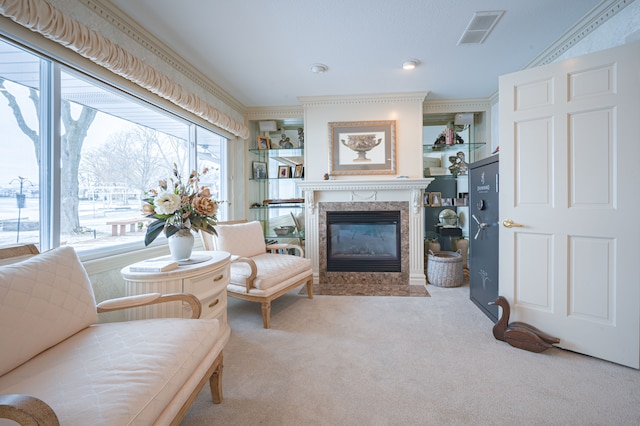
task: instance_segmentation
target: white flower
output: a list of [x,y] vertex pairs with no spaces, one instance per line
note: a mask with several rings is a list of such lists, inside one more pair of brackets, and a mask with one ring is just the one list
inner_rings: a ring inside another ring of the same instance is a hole
[[161,214],[172,214],[180,208],[181,204],[181,197],[176,194],[168,192],[164,192],[156,196],[154,200],[155,209],[156,213]]

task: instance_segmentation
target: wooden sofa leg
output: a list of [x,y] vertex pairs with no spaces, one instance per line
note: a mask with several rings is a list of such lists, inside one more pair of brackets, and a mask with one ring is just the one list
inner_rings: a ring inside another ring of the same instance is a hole
[[217,364],[212,374],[209,379],[210,389],[212,397],[213,403],[217,404],[221,403],[223,399],[222,392],[222,380],[223,360],[223,356],[221,352],[215,361]]
[[262,314],[263,324],[265,329],[269,329],[270,327],[270,319],[271,305],[271,301],[264,301],[266,302],[262,302]]
[[313,281],[311,278],[306,284],[308,296],[309,299],[313,299]]

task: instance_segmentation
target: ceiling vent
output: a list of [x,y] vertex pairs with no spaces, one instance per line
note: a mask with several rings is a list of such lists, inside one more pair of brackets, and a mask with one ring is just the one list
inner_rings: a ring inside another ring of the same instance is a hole
[[463,44],[479,44],[483,43],[498,21],[504,13],[504,11],[488,11],[484,12],[476,12],[473,16],[467,27],[458,42],[458,45]]

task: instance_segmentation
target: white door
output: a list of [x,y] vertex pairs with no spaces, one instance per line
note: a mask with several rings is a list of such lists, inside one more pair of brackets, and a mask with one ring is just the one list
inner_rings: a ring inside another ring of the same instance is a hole
[[[636,368],[640,365],[640,42],[500,77],[499,91],[500,173],[500,264],[499,271],[500,293],[508,299],[512,308],[512,320],[527,322],[561,339],[560,347]],[[504,221],[509,219],[523,227],[504,227]]]

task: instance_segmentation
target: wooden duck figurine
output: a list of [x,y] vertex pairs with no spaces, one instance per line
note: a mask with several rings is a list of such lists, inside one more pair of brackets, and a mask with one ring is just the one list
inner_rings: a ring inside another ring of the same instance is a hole
[[510,307],[508,301],[500,295],[494,302],[490,302],[491,305],[499,305],[502,309],[502,316],[493,328],[493,335],[498,340],[504,341],[517,348],[526,350],[538,353],[542,352],[561,341],[557,338],[553,337],[533,326],[522,322],[513,322],[509,325]]

